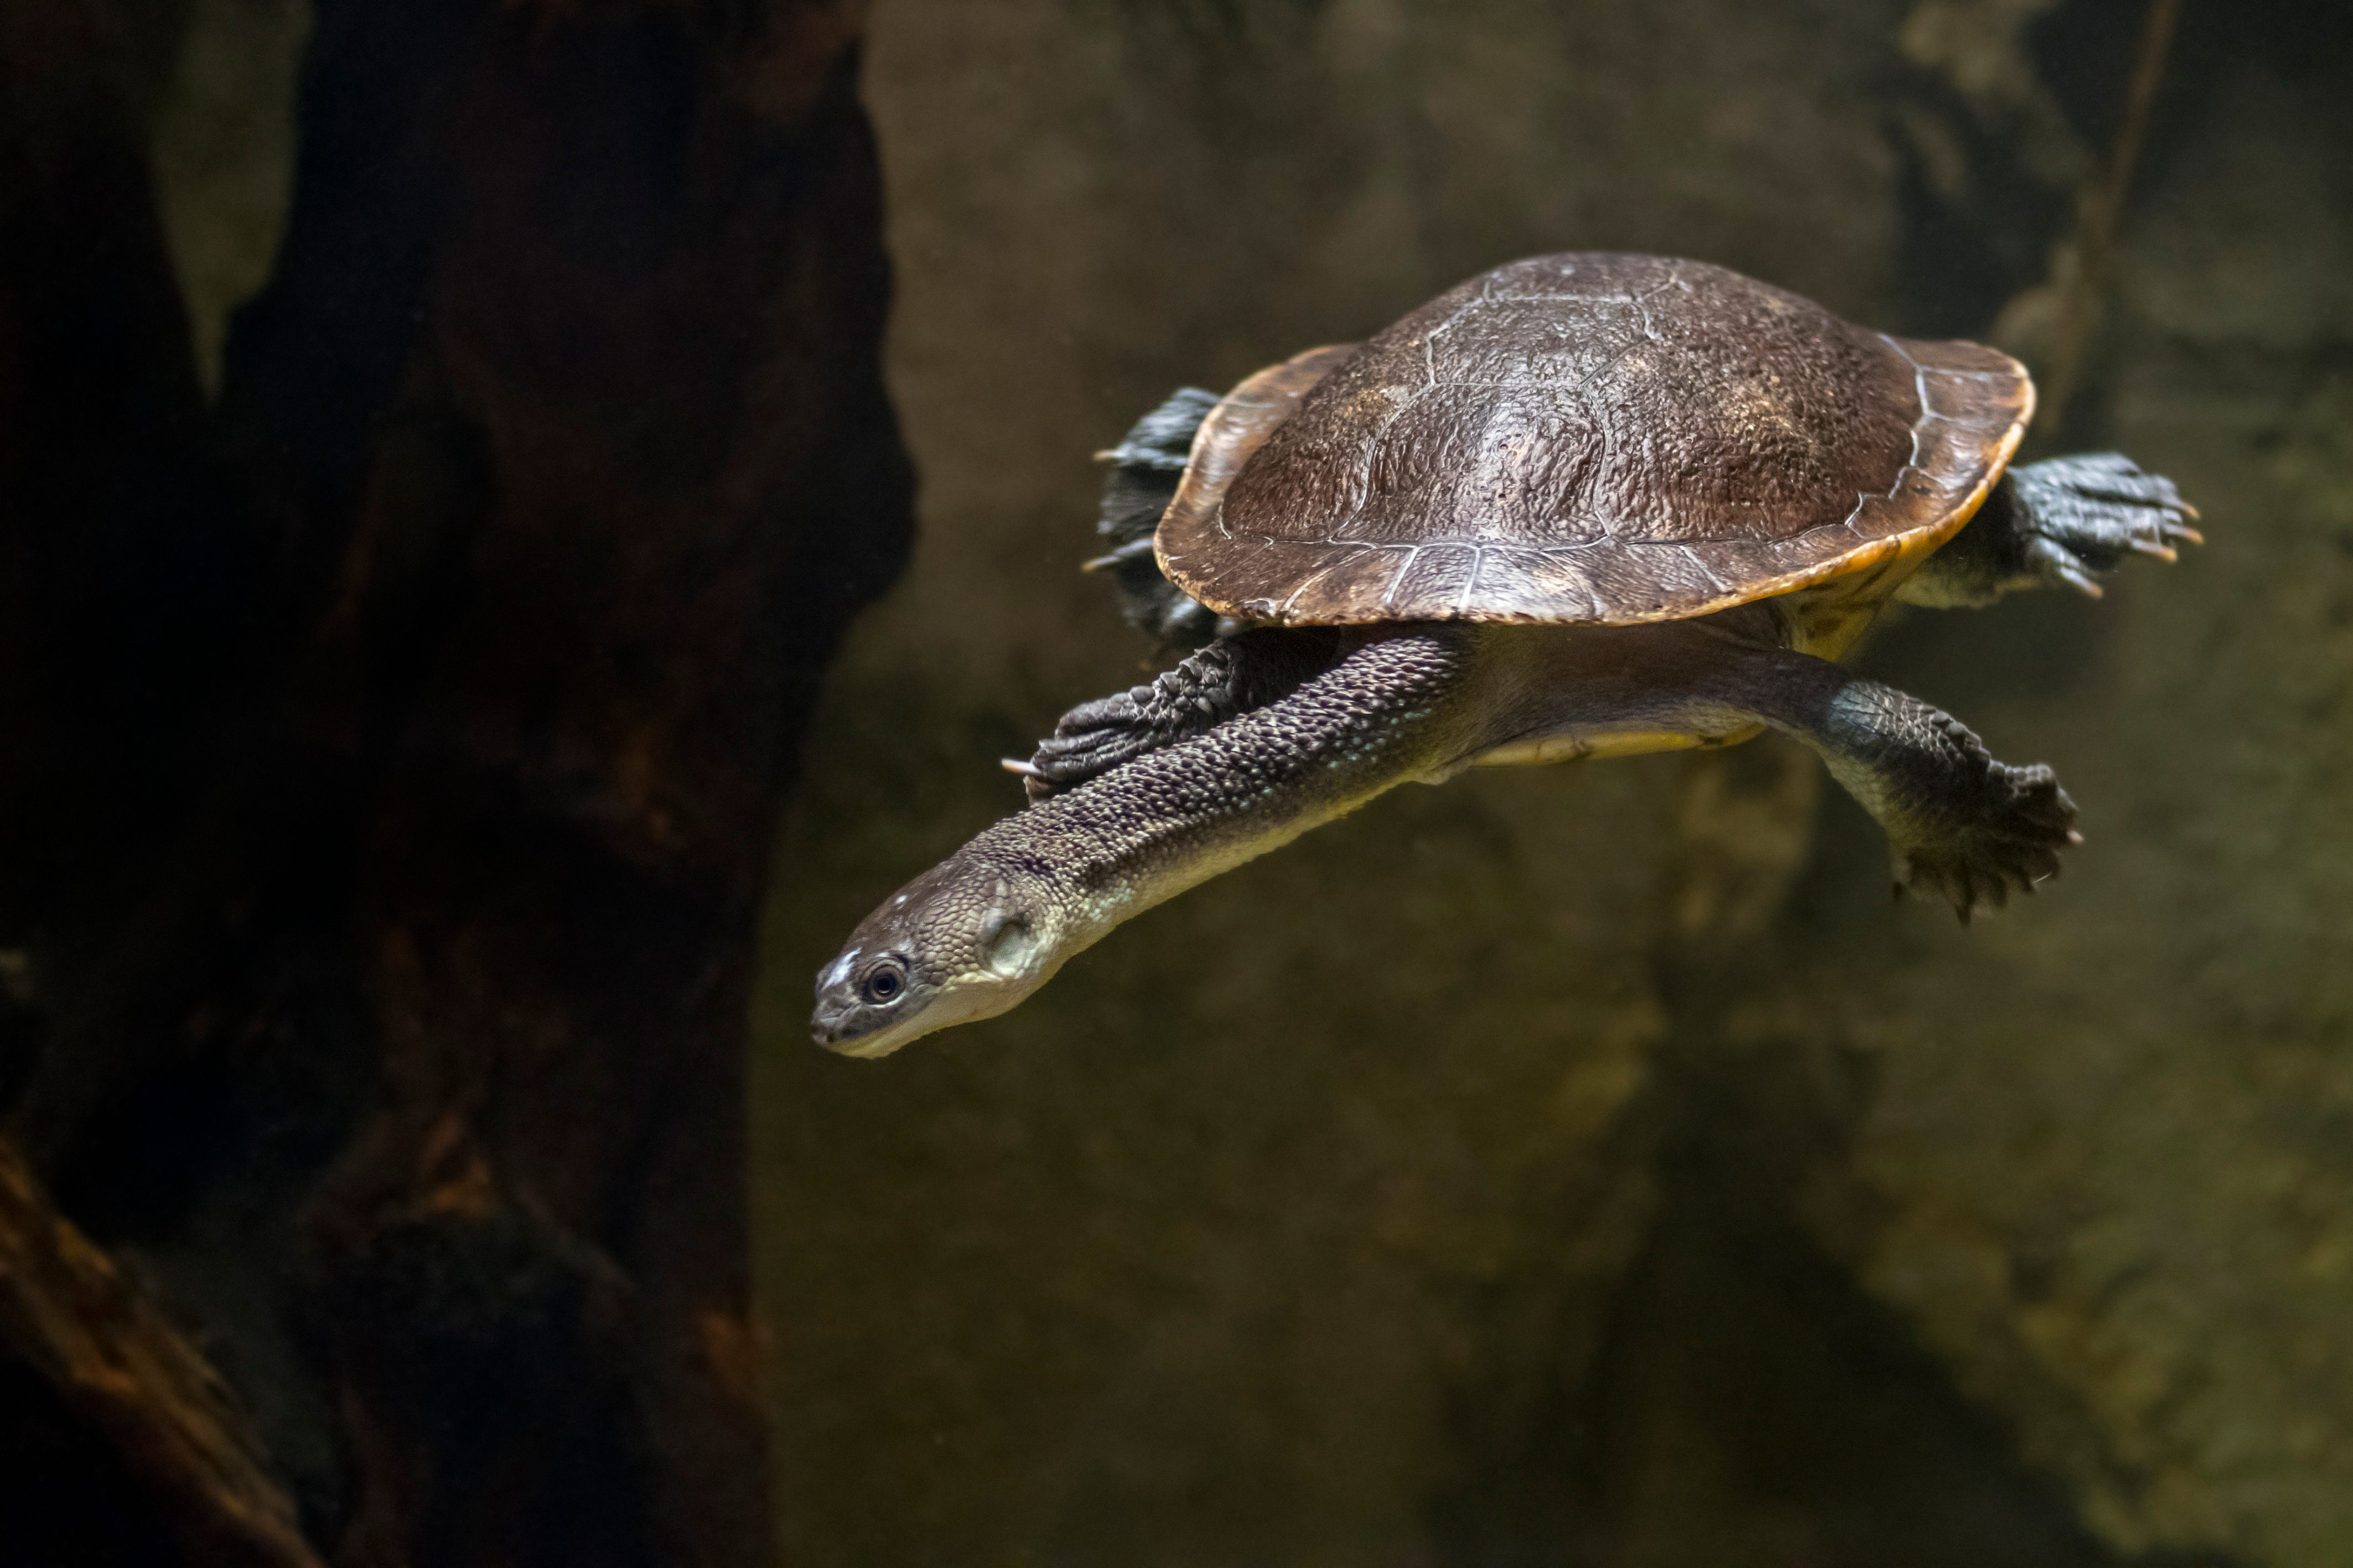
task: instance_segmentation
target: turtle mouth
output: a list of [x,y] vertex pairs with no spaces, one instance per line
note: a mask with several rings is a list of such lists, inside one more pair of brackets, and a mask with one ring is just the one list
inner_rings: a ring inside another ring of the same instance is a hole
[[822,1030],[817,1034],[818,1043],[839,1055],[860,1060],[879,1059],[893,1053],[907,1041],[887,1037],[887,1033],[858,1038],[843,1039],[828,1037]]
[[994,974],[981,973],[939,988],[913,988],[887,1007],[879,1007],[851,997],[826,996],[819,1000],[811,1021],[811,1035],[815,1043],[836,1054],[863,1059],[885,1058],[916,1040],[952,1026],[999,1015],[1024,998],[1036,984],[1010,984]]
[[811,1037],[816,1044],[838,1054],[869,1060],[891,1054],[910,1037],[896,1026],[908,1020],[860,1017],[863,1009],[856,1006],[829,1005],[821,1002],[811,1020]]
[[937,1005],[948,999],[931,992],[907,992],[891,1005],[874,1005],[854,996],[828,995],[819,999],[811,1020],[811,1037],[816,1044],[836,1054],[860,1059],[877,1059],[890,1055],[918,1038],[963,1020],[969,1008]]

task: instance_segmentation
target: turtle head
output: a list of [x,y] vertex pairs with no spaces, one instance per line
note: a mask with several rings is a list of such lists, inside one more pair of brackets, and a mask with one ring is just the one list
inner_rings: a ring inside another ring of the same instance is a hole
[[1058,939],[1066,926],[1050,884],[1034,872],[975,854],[970,847],[902,888],[857,927],[840,952],[818,976],[812,1033],[816,1042],[842,1054],[866,1058],[884,1057],[927,1033],[1008,1012],[1049,978],[1063,958]]

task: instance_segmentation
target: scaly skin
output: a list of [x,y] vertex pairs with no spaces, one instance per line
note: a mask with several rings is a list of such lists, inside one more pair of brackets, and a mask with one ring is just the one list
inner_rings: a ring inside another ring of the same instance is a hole
[[2002,477],[1971,521],[1909,578],[1898,591],[1899,601],[1934,608],[1982,607],[2018,589],[2062,585],[2095,599],[2103,594],[2096,576],[2116,568],[2128,553],[2141,553],[2171,563],[2180,544],[2204,542],[2191,523],[2196,515],[2169,479],[2145,472],[2120,453],[2074,455],[2016,468]]
[[1474,698],[1492,640],[1463,626],[1382,627],[1318,677],[1204,733],[1147,752],[991,826],[867,918],[822,978],[813,1031],[820,1042],[861,1058],[886,1055],[923,1033],[1007,1010],[1122,921],[1351,810],[1406,779],[1448,768],[1476,747],[1485,707]]
[[1033,803],[1101,774],[1129,760],[1208,731],[1244,710],[1271,704],[1324,670],[1364,641],[1363,634],[1341,628],[1253,628],[1219,639],[1145,685],[1073,708],[1027,763],[1008,760],[1004,766],[1023,777],[1025,792]]
[[[1096,749],[1100,769],[987,829],[870,915],[819,980],[815,1037],[846,1055],[881,1057],[933,1030],[1007,1011],[1121,921],[1413,779],[1440,780],[1482,759],[1609,754],[1735,741],[1770,724],[1813,748],[1891,834],[1899,880],[1944,893],[1965,913],[2052,873],[2074,812],[2046,768],[2015,769],[1996,762],[1960,722],[1910,697],[1763,638],[1770,616],[1739,612],[1702,621],[1615,628],[1428,624],[1324,636],[1333,659],[1322,673],[1298,680],[1293,645],[1275,637],[1195,655],[1223,689],[1279,687],[1286,693],[1221,721],[1185,698],[1155,702],[1152,687],[1124,710],[1152,750]],[[1162,710],[1198,716],[1205,728],[1164,725]]]

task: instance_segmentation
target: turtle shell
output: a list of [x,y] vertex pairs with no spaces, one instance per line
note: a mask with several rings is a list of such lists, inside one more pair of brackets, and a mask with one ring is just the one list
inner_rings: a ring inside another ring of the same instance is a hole
[[2010,356],[1974,343],[1909,341],[1852,325],[1803,298],[1707,263],[1635,255],[1569,254],[1514,262],[1460,285],[1358,346],[1314,350],[1243,382],[1201,426],[1186,476],[1155,537],[1162,569],[1180,588],[1224,616],[1283,625],[1453,619],[1611,625],[1690,617],[1870,568],[1880,595],[1966,521],[2013,453],[2033,406],[2030,377]]

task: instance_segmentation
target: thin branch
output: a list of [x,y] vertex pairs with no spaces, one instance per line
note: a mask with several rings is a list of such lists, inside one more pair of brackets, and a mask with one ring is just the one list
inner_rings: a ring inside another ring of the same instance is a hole
[[37,1179],[8,1143],[0,1140],[0,1355],[26,1366],[54,1389],[66,1409],[105,1437],[174,1528],[189,1563],[205,1568],[321,1568],[298,1529],[294,1506],[271,1473],[235,1398],[206,1359],[99,1247],[56,1211]]
[[2151,0],[2142,32],[2125,113],[2105,174],[2079,197],[2073,266],[2065,283],[2046,399],[2053,429],[2063,426],[2069,404],[2078,388],[2092,342],[2130,184],[2164,74],[2180,9],[2180,0]]

